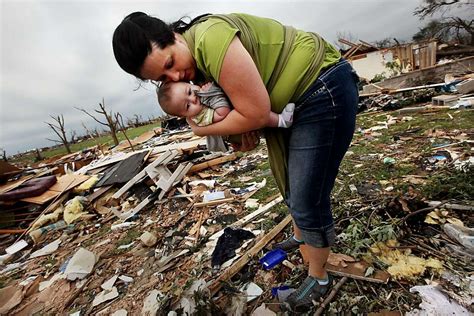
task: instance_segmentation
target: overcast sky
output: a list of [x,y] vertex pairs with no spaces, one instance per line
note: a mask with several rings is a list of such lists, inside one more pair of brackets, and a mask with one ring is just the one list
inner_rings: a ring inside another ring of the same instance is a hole
[[119,68],[114,58],[111,43],[113,31],[125,16],[134,11],[142,11],[170,22],[184,15],[195,16],[204,13],[219,13],[242,12],[274,18],[283,23],[305,30],[317,32],[334,44],[338,33],[349,33],[360,39],[371,42],[389,37],[408,41],[422,23],[411,13],[421,0],[361,0],[249,1],[232,0],[198,1],[194,0],[146,1],[123,0],[119,1],[62,1],[12,1],[0,0],[1,79],[0,120],[0,148],[6,149],[8,155],[34,148],[52,145],[46,138],[57,138],[45,122],[52,122],[50,115],[64,114],[66,128],[69,132],[75,130],[80,135],[85,133],[81,121],[90,128],[98,126],[93,120],[73,107],[80,107],[92,111],[104,97],[107,109],[120,112],[125,117],[131,117],[136,113],[144,118],[161,115],[152,86],[146,85],[136,91],[137,81]]

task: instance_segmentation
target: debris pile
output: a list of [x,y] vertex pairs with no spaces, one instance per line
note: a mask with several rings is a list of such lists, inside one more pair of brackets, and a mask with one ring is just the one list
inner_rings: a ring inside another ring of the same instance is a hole
[[[291,219],[270,172],[264,145],[249,153],[209,153],[205,148],[205,140],[186,130],[150,135],[134,141],[134,149],[125,146],[107,150],[97,148],[52,161],[27,172],[21,170],[7,171],[1,175],[10,180],[0,185],[0,196],[10,196],[28,188],[27,181],[51,176],[57,181],[42,184],[40,190],[2,200],[0,270],[0,314],[18,314],[125,315],[129,314],[160,315],[225,314],[274,315],[282,313],[280,302],[306,277],[305,245],[298,251],[279,255],[269,254],[272,244],[291,236]],[[407,108],[382,112],[374,110],[359,116],[357,133],[342,165],[333,193],[337,243],[327,263],[328,272],[335,276],[334,289],[314,309],[317,314],[343,312],[368,313],[429,311],[441,296],[459,311],[472,310],[472,288],[473,226],[471,213],[473,209],[473,111],[442,108],[423,108],[402,113]],[[380,95],[377,102],[388,104],[394,100]],[[79,162],[72,166],[69,159]]]

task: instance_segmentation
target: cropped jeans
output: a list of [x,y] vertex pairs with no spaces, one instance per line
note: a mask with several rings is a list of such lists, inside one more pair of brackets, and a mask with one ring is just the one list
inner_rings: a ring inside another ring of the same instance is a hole
[[286,201],[296,225],[301,231],[303,240],[307,244],[317,248],[325,248],[333,245],[335,241],[335,234],[333,217],[331,212],[330,197],[341,162],[350,144],[354,131],[358,100],[357,75],[349,63],[345,60],[341,60],[323,72],[297,101],[293,119],[293,124],[289,131],[289,145],[288,168],[289,185],[286,194]]

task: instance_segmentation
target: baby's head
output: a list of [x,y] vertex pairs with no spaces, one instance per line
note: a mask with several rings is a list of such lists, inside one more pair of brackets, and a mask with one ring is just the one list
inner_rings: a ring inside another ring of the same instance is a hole
[[163,111],[170,115],[181,117],[194,117],[202,110],[202,106],[200,102],[200,98],[194,92],[199,91],[200,87],[186,82],[165,82],[157,89],[158,101]]

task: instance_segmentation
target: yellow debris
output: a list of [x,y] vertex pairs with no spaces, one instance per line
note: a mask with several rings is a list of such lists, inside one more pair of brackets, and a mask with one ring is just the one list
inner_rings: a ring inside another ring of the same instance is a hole
[[70,224],[83,215],[87,214],[86,212],[82,212],[84,208],[81,202],[80,201],[79,197],[76,197],[70,201],[66,206],[64,210],[64,220],[68,225]]
[[88,180],[84,182],[73,190],[77,193],[83,192],[88,190],[94,185],[98,182],[99,179],[97,175],[93,175],[95,176],[91,176]]
[[42,227],[46,224],[51,222],[54,223],[58,221],[59,217],[59,215],[63,213],[63,207],[61,206],[59,206],[54,212],[49,214],[43,215],[36,220],[33,224],[31,228],[34,229]]
[[440,273],[442,269],[442,264],[439,260],[430,258],[428,259],[424,259],[411,254],[411,249],[395,249],[389,247],[395,247],[399,245],[396,240],[390,240],[385,243],[381,242],[376,243],[370,248],[371,252],[377,256],[379,260],[390,266],[387,270],[392,277],[396,279],[413,279],[423,274],[427,268],[431,268],[436,272]]

